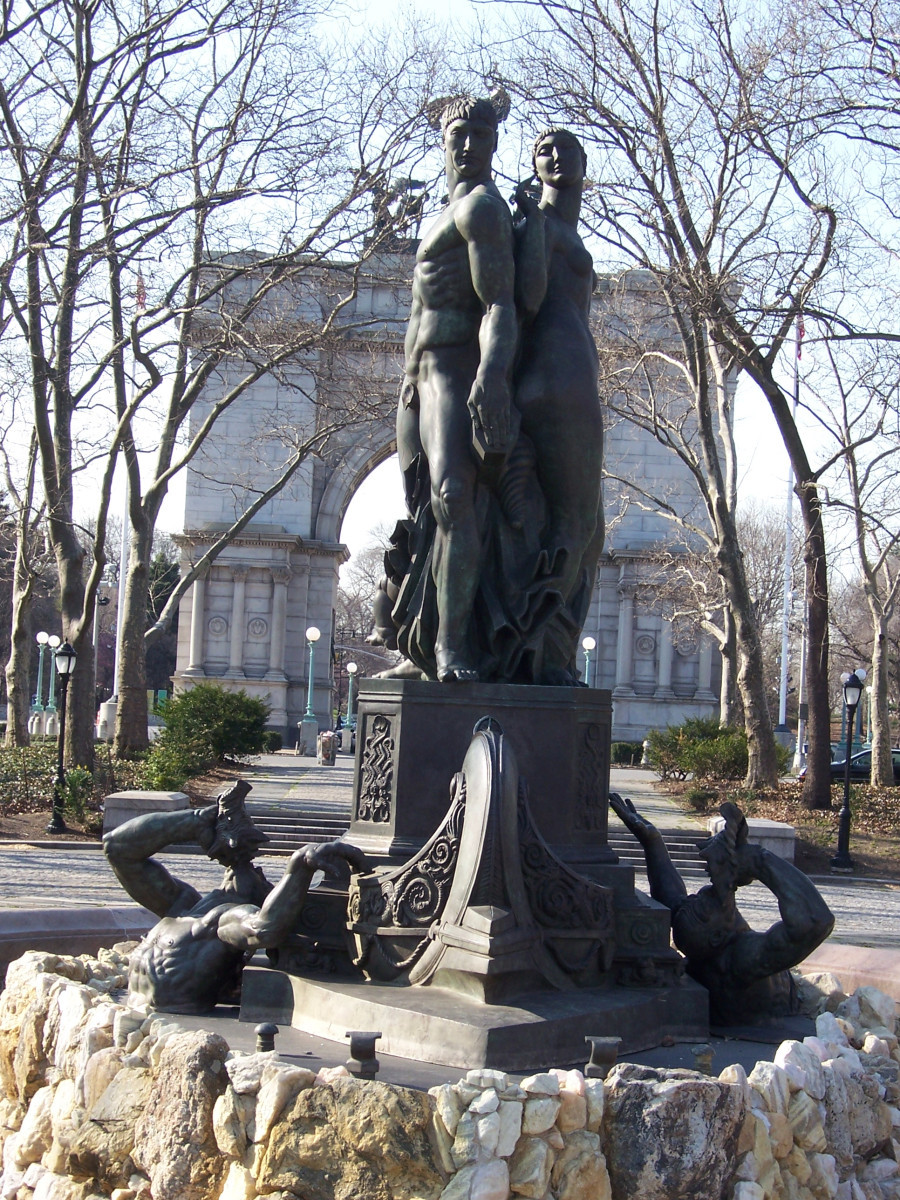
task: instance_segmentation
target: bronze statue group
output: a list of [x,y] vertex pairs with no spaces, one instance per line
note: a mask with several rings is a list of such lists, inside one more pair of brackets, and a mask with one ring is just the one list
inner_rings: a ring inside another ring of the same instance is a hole
[[589,323],[594,278],[592,260],[577,231],[586,166],[585,152],[574,134],[557,128],[542,132],[534,144],[533,167],[541,195],[534,196],[530,181],[517,189],[515,216],[491,179],[500,115],[491,100],[463,98],[448,105],[441,116],[449,201],[418,247],[397,424],[398,449],[409,515],[395,530],[377,622],[384,640],[400,649],[405,662],[393,672],[449,682],[488,681],[571,686],[577,682],[576,648],[593,589],[604,533],[601,495],[602,417],[597,388],[597,354]]
[[[563,129],[545,130],[534,142],[533,167],[541,195],[520,184],[514,216],[491,178],[501,112],[491,100],[465,98],[449,103],[441,117],[449,200],[418,248],[396,436],[409,513],[395,532],[377,609],[379,637],[400,649],[404,662],[392,673],[448,683],[493,682],[571,686],[577,684],[576,649],[593,588],[604,535],[601,495],[602,418],[597,388],[597,354],[588,319],[594,282],[592,262],[577,230],[587,160],[579,140]],[[203,1012],[232,997],[244,962],[258,947],[275,947],[291,932],[316,872],[367,871],[365,855],[344,841],[299,850],[274,888],[252,861],[265,839],[243,807],[249,786],[241,780],[207,809],[140,816],[106,836],[105,851],[119,880],[132,897],[162,918],[132,957],[130,987],[136,1000],[173,1012]],[[830,933],[834,919],[811,882],[794,867],[748,841],[746,821],[733,805],[722,806],[726,827],[702,847],[711,883],[689,896],[658,833],[626,800],[611,796],[611,807],[643,845],[652,896],[671,910],[674,945],[685,955],[687,973],[708,989],[714,1025],[792,1011],[794,1001],[789,969]],[[170,843],[194,841],[226,869],[221,886],[204,897],[152,857]],[[752,931],[735,906],[736,889],[758,879],[777,896],[781,919],[765,932]]]

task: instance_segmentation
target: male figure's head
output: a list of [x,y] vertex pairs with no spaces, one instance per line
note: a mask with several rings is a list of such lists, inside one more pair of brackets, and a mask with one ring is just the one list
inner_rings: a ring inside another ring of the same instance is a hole
[[254,824],[244,804],[244,799],[251,789],[247,782],[241,779],[218,797],[218,812],[216,821],[214,841],[207,852],[208,856],[230,869],[250,863],[261,847],[269,840],[266,834]]
[[445,163],[450,191],[459,182],[481,183],[491,180],[491,159],[497,145],[499,121],[498,112],[490,100],[464,96],[453,101],[445,107],[441,115],[441,125],[445,155]]
[[725,820],[725,824],[717,834],[698,845],[698,850],[717,896],[722,900],[732,897],[737,888],[752,882],[753,874],[747,872],[746,854],[742,852],[747,845],[748,829],[746,821],[740,809],[731,802],[727,802],[718,809]]

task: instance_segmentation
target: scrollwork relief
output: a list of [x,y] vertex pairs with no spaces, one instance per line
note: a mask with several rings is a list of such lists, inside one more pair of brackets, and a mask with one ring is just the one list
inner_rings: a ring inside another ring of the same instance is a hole
[[358,820],[376,823],[388,823],[391,819],[395,745],[392,733],[392,724],[390,718],[382,713],[372,717],[370,729],[364,744],[361,766],[360,784],[356,816]]

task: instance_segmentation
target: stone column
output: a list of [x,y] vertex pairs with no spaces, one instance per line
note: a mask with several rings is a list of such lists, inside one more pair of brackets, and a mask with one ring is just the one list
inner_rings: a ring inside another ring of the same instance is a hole
[[288,568],[271,568],[273,583],[272,608],[269,665],[266,678],[281,680],[286,678],[284,661],[287,600],[288,585],[292,575]]
[[245,565],[232,568],[233,586],[229,665],[228,676],[243,676],[243,658],[245,611],[245,588],[248,569]]
[[674,697],[674,692],[672,686],[673,647],[672,627],[670,622],[663,620],[661,624],[659,639],[659,655],[658,684],[655,690],[655,696],[662,699]]
[[694,699],[715,703],[717,698],[712,691],[711,685],[712,679],[712,662],[713,646],[710,638],[700,634],[699,657],[698,686]]
[[633,582],[625,581],[623,576],[618,586],[619,605],[616,662],[616,676],[614,694],[623,695],[633,695],[633,654],[634,632],[633,625],[635,586]]
[[191,623],[190,631],[189,662],[184,675],[204,676],[204,642],[207,568],[202,573],[195,579],[192,588]]

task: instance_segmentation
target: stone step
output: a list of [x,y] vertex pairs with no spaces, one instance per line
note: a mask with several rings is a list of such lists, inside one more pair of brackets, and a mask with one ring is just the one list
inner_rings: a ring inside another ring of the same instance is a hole
[[269,838],[265,853],[291,853],[303,845],[339,839],[350,826],[350,805],[318,802],[304,802],[289,800],[270,805],[263,801],[248,802],[247,807],[255,824],[263,830]]
[[[660,830],[671,860],[680,872],[692,875],[706,875],[705,867],[697,852],[697,842],[703,840],[703,831],[698,829],[696,837],[682,830]],[[643,850],[635,837],[627,832],[612,832],[609,837],[609,844],[621,860],[642,868],[644,864]]]
[[[266,833],[270,840],[266,848],[269,853],[290,853],[304,844],[334,840],[344,835],[349,827],[351,819],[350,808],[347,804],[285,801],[272,805],[258,800],[247,805],[255,823]],[[696,874],[706,874],[697,852],[696,842],[702,839],[703,832],[699,829],[695,838],[681,830],[661,830],[671,859],[680,871]],[[627,831],[610,834],[609,844],[622,860],[639,868],[643,866],[643,852],[637,840]]]

